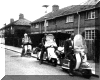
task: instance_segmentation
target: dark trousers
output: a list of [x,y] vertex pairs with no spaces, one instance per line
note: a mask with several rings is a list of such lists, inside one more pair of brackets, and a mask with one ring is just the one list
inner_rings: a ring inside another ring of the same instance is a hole
[[42,49],[40,57],[40,61],[42,64],[43,60],[43,56],[45,51],[47,52],[46,48],[43,46]]
[[70,61],[70,70],[68,70],[72,73],[75,66],[75,57],[73,55],[74,52],[72,51],[71,50],[67,56],[66,56]]

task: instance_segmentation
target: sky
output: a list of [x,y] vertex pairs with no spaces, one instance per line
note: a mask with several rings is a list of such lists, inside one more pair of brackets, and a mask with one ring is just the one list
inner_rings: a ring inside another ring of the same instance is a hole
[[19,15],[20,13],[24,14],[24,17],[29,20],[32,21],[33,21],[43,16],[44,14],[45,16],[45,12],[46,8],[42,7],[44,5],[49,5],[49,7],[47,8],[47,12],[51,12],[52,10],[52,5],[59,5],[59,9],[72,5],[78,5],[87,1],[88,0],[0,0],[0,28],[4,27],[5,22],[7,24],[11,23],[10,22],[10,19],[13,18],[14,20],[15,21],[19,19]]

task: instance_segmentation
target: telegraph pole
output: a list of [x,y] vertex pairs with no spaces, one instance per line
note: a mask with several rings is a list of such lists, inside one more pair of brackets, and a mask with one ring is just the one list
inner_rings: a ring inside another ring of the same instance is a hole
[[[47,17],[45,16],[44,19],[45,17],[44,28],[45,34],[47,31],[47,24],[46,26],[47,22]],[[47,9],[49,5],[45,5],[41,6],[46,8],[45,14],[46,16],[47,12]]]
[[79,30],[80,31],[79,27],[80,29],[80,16],[79,12],[77,12],[78,16],[78,34],[80,33]]

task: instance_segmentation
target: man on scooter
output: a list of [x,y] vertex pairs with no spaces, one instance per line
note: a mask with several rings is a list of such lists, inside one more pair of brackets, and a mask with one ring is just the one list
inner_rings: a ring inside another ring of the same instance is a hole
[[43,55],[46,50],[45,46],[43,45],[45,45],[46,37],[45,35],[42,39],[42,49],[40,57],[40,64],[44,63],[43,62]]
[[74,53],[74,44],[73,40],[74,38],[74,34],[72,34],[69,39],[66,40],[64,44],[64,48],[65,58],[68,58],[70,60],[70,64],[69,75],[72,76],[73,76],[73,71],[74,65],[73,67],[74,59],[73,55]]
[[[24,38],[22,38],[23,49],[22,50],[22,55],[21,55],[22,57],[25,53],[26,55],[27,48],[29,48],[25,45],[32,45],[30,44],[32,43],[30,37],[29,38],[27,33],[25,33],[24,36]],[[30,47],[31,47],[32,46],[30,46]]]
[[[42,38],[42,51],[41,51],[41,55],[40,55],[40,64],[42,64],[43,61],[43,56],[45,51],[47,53],[47,56],[48,56],[47,48],[46,45],[48,44],[50,46],[51,43],[50,43],[50,41],[52,42],[52,37],[50,38],[50,36],[54,36],[49,34],[49,35],[46,35]],[[49,36],[49,38],[47,39],[47,36]],[[56,41],[53,39],[54,42]],[[51,40],[48,40],[50,38]],[[46,41],[47,41],[47,42]],[[48,41],[49,41],[49,42]],[[47,43],[47,44],[46,43]],[[48,43],[49,43],[49,44]]]

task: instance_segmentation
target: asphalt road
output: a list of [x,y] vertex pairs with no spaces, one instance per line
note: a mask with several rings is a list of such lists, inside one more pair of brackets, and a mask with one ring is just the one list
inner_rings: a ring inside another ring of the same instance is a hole
[[[8,75],[48,75],[48,78],[50,78],[50,80],[52,80],[54,79],[52,78],[56,78],[53,80],[60,80],[62,79],[66,80],[64,79],[69,80],[75,80],[73,79],[80,80],[86,80],[86,79],[80,76],[75,76],[73,77],[69,76],[67,72],[63,71],[62,70],[60,67],[60,66],[55,67],[51,65],[45,64],[47,63],[40,65],[38,60],[36,58],[30,57],[32,58],[26,57],[20,57],[20,53],[17,53],[9,50],[5,50],[5,74]],[[99,78],[91,77],[90,80],[99,80]],[[51,75],[57,75],[55,76],[49,76]],[[60,76],[61,74],[61,78]],[[45,78],[47,78],[46,76]]]
[[57,67],[51,66],[53,65],[44,64],[40,65],[38,60],[36,58],[30,57],[32,58],[28,57],[20,57],[20,54],[9,50],[5,50],[6,55],[5,56],[5,60],[6,58],[5,63],[5,68],[6,66],[5,70],[6,69],[5,71],[6,75],[67,75],[67,73],[63,72],[60,68],[59,70],[60,67],[59,66]]

